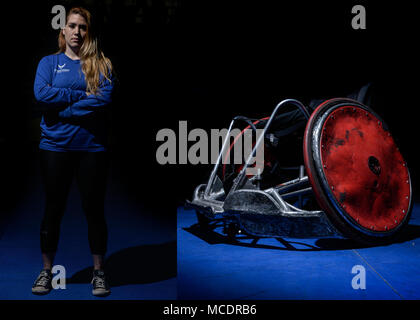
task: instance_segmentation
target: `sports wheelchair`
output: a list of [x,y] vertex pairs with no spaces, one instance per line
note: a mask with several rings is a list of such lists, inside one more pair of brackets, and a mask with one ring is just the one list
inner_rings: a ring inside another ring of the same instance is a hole
[[[354,99],[344,98],[335,98],[320,102],[311,113],[299,100],[287,99],[280,102],[269,117],[258,119],[235,117],[231,122],[220,153],[206,184],[201,184],[196,187],[191,201],[187,200],[186,205],[196,210],[199,225],[205,227],[213,221],[223,221],[225,233],[232,238],[241,233],[256,237],[318,238],[338,236],[351,239],[364,244],[380,244],[392,242],[408,223],[412,205],[412,190],[409,169],[385,122],[368,106]],[[225,161],[235,145],[248,129],[253,133],[254,139],[252,151],[241,165]],[[254,174],[249,174],[247,169],[251,167],[259,148],[264,148],[264,169]],[[231,141],[229,133],[239,121],[248,125]],[[290,165],[288,158],[301,162],[297,165]],[[295,110],[286,113],[282,112],[286,106]],[[262,134],[257,138],[256,129],[262,130]]]

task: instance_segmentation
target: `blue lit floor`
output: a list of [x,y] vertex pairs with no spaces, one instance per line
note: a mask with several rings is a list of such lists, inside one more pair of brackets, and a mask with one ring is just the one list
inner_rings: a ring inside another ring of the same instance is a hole
[[[155,300],[166,299],[176,299],[176,247],[175,220],[156,218],[134,200],[127,197],[113,174],[111,174],[106,201],[106,214],[109,232],[109,241],[106,262],[112,293],[107,297],[101,299],[91,295],[91,286],[92,262],[87,239],[87,224],[81,209],[79,194],[74,182],[68,201],[67,208],[62,222],[59,246],[55,264],[62,265],[66,268],[66,290],[55,290],[44,296],[36,296],[31,293],[31,287],[42,266],[39,245],[39,228],[42,216],[43,194],[39,175],[35,175],[26,187],[25,198],[9,213],[9,218],[4,225],[0,225],[0,299],[9,299],[24,300],[28,299],[53,300],[67,299],[71,300],[106,299],[116,300],[129,299]],[[33,170],[37,170],[35,163]]]
[[[270,300],[303,299],[333,299],[420,299],[420,204],[414,206],[410,223],[400,242],[385,246],[371,247],[362,247],[346,239],[289,239],[261,238],[256,241],[245,237],[235,243],[229,242],[221,231],[222,227],[209,231],[204,231],[197,227],[195,212],[182,207],[178,208],[178,299],[265,299]],[[353,274],[352,269],[356,264],[365,268],[365,289],[353,289],[352,284],[353,277],[362,275],[358,272]]]

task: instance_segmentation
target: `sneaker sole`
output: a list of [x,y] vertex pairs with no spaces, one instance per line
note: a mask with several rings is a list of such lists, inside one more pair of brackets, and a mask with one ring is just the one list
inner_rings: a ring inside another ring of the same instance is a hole
[[106,291],[100,290],[101,291],[97,290],[92,290],[92,294],[95,296],[101,297],[108,296],[111,292],[110,290]]
[[45,295],[51,292],[51,289],[46,290],[44,291],[34,290],[34,289],[33,287],[32,292],[33,294],[38,295]]

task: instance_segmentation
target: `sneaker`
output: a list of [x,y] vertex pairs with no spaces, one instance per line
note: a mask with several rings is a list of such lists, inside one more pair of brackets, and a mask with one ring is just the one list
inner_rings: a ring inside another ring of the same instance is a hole
[[47,269],[43,269],[35,281],[32,287],[32,293],[34,294],[41,295],[48,294],[52,289],[52,275],[51,271]]
[[103,270],[94,270],[93,273],[93,278],[91,282],[93,286],[92,294],[96,296],[106,296],[110,294],[110,288],[104,272]]

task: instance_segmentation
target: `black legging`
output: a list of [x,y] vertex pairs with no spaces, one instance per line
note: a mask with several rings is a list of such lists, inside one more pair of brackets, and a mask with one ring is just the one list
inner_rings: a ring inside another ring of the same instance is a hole
[[80,191],[83,210],[87,219],[88,227],[88,236],[91,254],[105,255],[107,246],[107,227],[104,215],[104,202],[106,187],[107,173],[109,161],[107,152],[60,152],[40,150],[40,158],[41,170],[46,198],[44,216],[41,225],[40,241],[42,253],[49,253],[56,252],[59,238],[61,220],[65,211],[67,198],[74,175],[76,175],[76,179],[79,191]]

